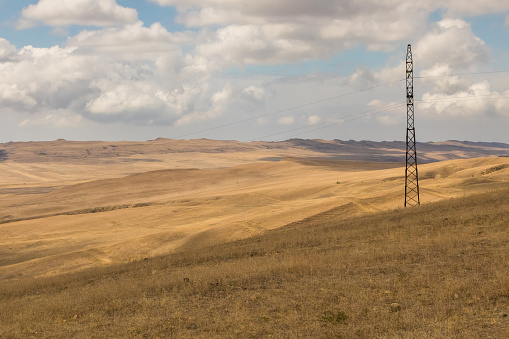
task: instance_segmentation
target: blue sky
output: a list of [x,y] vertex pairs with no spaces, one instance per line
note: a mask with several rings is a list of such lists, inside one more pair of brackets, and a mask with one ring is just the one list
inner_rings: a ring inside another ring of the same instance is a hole
[[354,140],[405,140],[405,113],[404,62],[407,44],[412,44],[415,64],[416,127],[418,141],[464,140],[509,142],[506,131],[509,125],[509,4],[506,0],[464,1],[343,0],[335,1],[279,0],[276,7],[273,1],[195,0],[0,0],[0,113],[4,120],[0,127],[0,142],[65,139],[74,140],[146,140],[160,137],[253,140],[281,140],[291,137]]

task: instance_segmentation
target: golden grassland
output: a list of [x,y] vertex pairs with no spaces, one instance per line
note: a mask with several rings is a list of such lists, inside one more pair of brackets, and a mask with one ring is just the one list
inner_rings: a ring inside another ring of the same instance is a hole
[[109,337],[156,338],[470,338],[509,338],[509,227],[509,187],[506,183],[503,188],[489,192],[427,204],[417,208],[391,210],[354,217],[345,217],[340,207],[251,238],[218,245],[201,247],[187,246],[176,253],[125,264],[94,268],[78,272],[49,277],[1,282],[0,336],[4,338],[35,337],[69,338]]
[[[495,157],[444,161],[420,165],[421,199],[425,204],[418,208],[402,209],[404,177],[403,164],[327,158],[328,149],[313,148],[317,141],[296,141],[292,144],[246,143],[201,140],[184,142],[163,139],[144,143],[66,142],[6,144],[0,164],[0,255],[0,338],[136,337],[161,338],[451,338],[508,337],[508,261],[509,157]],[[465,144],[455,143],[426,154],[427,158],[465,157]],[[372,148],[369,155],[397,154],[401,151]],[[341,152],[335,141],[331,147]]]
[[[403,177],[404,169],[400,164],[318,160],[312,159],[289,158],[278,162],[259,162],[224,168],[204,169],[173,169],[152,171],[110,179],[103,179],[34,192],[41,185],[28,189],[5,188],[0,196],[0,231],[3,236],[0,240],[0,280],[53,275],[103,265],[128,262],[136,259],[167,254],[186,246],[203,246],[250,237],[335,208],[342,209],[344,217],[396,208],[402,204]],[[480,158],[427,164],[420,167],[422,182],[421,198],[427,202],[479,192],[498,187],[509,181],[509,158]]]

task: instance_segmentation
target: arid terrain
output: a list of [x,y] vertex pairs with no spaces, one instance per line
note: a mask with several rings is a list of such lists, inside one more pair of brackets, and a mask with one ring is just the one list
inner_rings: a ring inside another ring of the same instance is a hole
[[[509,145],[465,142],[422,143],[418,147],[422,207],[403,209],[405,143],[393,142],[298,140],[244,143],[232,141],[158,139],[145,142],[75,142],[65,141],[0,144],[0,283],[3,287],[0,337],[87,337],[82,331],[95,331],[95,337],[122,336],[226,338],[303,337],[444,337],[475,338],[485,334],[494,337],[509,337],[507,315],[509,303],[508,267],[509,247],[505,198],[509,191]],[[144,323],[158,309],[164,316]],[[46,315],[41,313],[48,298],[53,300]],[[430,324],[417,325],[421,316]],[[51,331],[43,322],[55,325]],[[133,314],[139,306],[141,316]],[[314,305],[306,297],[318,300]]]

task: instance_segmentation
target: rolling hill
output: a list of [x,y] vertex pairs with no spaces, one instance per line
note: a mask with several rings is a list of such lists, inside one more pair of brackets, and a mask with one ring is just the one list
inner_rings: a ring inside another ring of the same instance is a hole
[[423,163],[419,165],[422,207],[403,210],[404,170],[402,143],[347,142],[297,139],[279,143],[196,140],[184,141],[160,139],[142,143],[71,142],[63,141],[1,144],[0,225],[0,279],[3,310],[0,316],[0,337],[87,337],[83,334],[124,336],[220,338],[229,337],[446,337],[471,338],[506,335],[507,331],[508,284],[507,255],[506,199],[509,189],[508,145],[459,142],[418,144]]

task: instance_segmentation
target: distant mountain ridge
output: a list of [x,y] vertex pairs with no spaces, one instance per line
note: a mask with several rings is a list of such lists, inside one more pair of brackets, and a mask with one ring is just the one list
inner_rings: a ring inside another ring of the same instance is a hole
[[[164,154],[193,152],[202,153],[224,153],[251,152],[263,150],[271,150],[283,157],[288,153],[299,151],[305,157],[320,157],[337,160],[350,160],[400,162],[405,162],[406,143],[402,141],[384,141],[380,142],[363,140],[359,141],[349,140],[291,139],[283,141],[273,142],[266,141],[242,142],[231,140],[219,140],[203,139],[181,140],[159,138],[143,142],[127,141],[112,142],[108,141],[70,141],[59,139],[55,141],[33,142],[11,142],[0,144],[0,162],[85,162],[89,159],[113,159]],[[497,142],[477,142],[451,140],[442,142],[435,142],[417,143],[418,162],[425,163],[448,160],[495,156],[509,156],[509,144]]]

